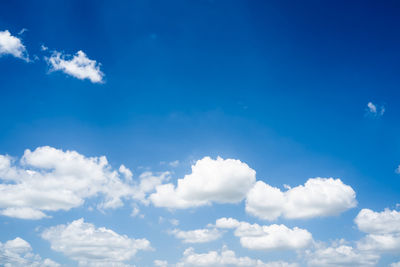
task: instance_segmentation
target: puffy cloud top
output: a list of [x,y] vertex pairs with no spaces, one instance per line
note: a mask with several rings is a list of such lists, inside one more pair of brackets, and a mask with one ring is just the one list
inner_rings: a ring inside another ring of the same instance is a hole
[[121,180],[118,172],[112,169],[105,157],[86,157],[74,151],[64,151],[47,146],[40,147],[33,151],[26,150],[19,164],[15,164],[14,160],[8,156],[0,155],[0,180],[4,180],[0,185],[0,214],[23,219],[39,219],[47,216],[43,211],[67,210],[82,205],[86,198],[103,196],[98,208],[115,208],[122,205],[122,198],[127,197],[133,194],[133,189]]
[[241,245],[249,249],[269,251],[274,250],[280,250],[303,249],[310,245],[313,240],[311,234],[307,230],[296,227],[291,229],[282,224],[280,225],[275,224],[262,226],[257,224],[251,224],[247,222],[240,222],[232,218],[221,218],[217,220],[215,225],[217,228],[234,229],[235,236],[239,237]]
[[231,159],[223,159],[219,157],[215,160],[209,157],[205,157],[197,162],[192,167],[192,173],[187,175],[183,178],[178,180],[176,188],[172,183],[157,186],[156,192],[151,195],[150,199],[155,206],[171,208],[186,208],[207,205],[213,202],[220,203],[237,203],[244,199],[248,191],[254,184],[256,177],[256,172],[246,164],[239,160]]
[[81,266],[114,266],[130,259],[140,250],[147,250],[151,249],[150,242],[146,239],[134,239],[130,238],[125,235],[120,235],[113,231],[104,227],[96,228],[93,224],[84,222],[84,219],[80,219],[65,225],[60,225],[48,228],[42,234],[42,238],[49,241],[53,250],[61,252],[74,260],[78,261]]
[[248,193],[246,201],[246,211],[251,214],[266,220],[274,220],[281,216],[292,219],[301,218],[310,218],[320,216],[336,215],[357,205],[356,195],[353,189],[349,186],[344,184],[340,179],[326,178],[311,178],[304,185],[300,185],[283,192],[278,188],[273,187],[259,180],[252,189]]

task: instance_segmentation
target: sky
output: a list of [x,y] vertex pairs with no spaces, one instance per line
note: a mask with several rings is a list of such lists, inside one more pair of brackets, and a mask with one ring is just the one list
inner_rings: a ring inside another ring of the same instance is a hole
[[399,1],[265,1],[227,0],[41,1],[5,1],[0,6],[0,266],[159,266],[163,267],[218,266],[294,267],[309,266],[400,266],[400,137],[399,116],[400,6]]

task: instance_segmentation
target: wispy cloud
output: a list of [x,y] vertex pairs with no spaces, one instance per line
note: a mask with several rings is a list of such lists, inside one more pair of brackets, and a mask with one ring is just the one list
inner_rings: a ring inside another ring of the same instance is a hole
[[95,60],[89,59],[83,51],[80,50],[73,56],[56,51],[54,51],[50,57],[44,57],[50,67],[50,71],[61,71],[66,74],[82,80],[87,79],[94,83],[103,83],[104,73],[100,69],[100,64]]

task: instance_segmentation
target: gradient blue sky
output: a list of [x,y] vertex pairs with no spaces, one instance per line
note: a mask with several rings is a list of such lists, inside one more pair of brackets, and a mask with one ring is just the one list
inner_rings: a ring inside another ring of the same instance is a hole
[[[171,183],[191,172],[191,165],[206,156],[239,159],[257,172],[257,179],[284,190],[283,185],[298,186],[315,177],[335,177],[356,191],[357,206],[337,215],[304,219],[282,218],[269,222],[245,213],[245,201],[234,204],[215,204],[196,208],[172,210],[128,201],[123,207],[104,211],[88,210],[90,200],[70,210],[50,212],[51,218],[28,220],[0,216],[0,243],[20,237],[31,245],[34,253],[67,266],[77,266],[77,261],[60,252],[52,250],[49,242],[40,237],[44,229],[83,218],[97,227],[104,227],[132,238],[147,238],[154,251],[141,251],[124,263],[152,267],[155,259],[165,260],[172,264],[179,262],[185,249],[192,246],[198,254],[220,249],[224,243],[240,257],[246,256],[266,262],[280,260],[305,266],[309,264],[302,251],[288,250],[261,251],[244,248],[231,232],[226,232],[220,240],[199,244],[185,244],[167,232],[175,228],[186,230],[200,229],[224,216],[265,226],[275,223],[309,230],[315,241],[328,243],[342,238],[354,243],[366,236],[353,221],[361,209],[367,208],[380,213],[386,208],[396,211],[400,190],[400,177],[395,171],[400,163],[399,93],[400,31],[400,3],[396,1],[243,1],[236,0],[152,1],[2,1],[0,5],[0,31],[7,30],[22,41],[31,59],[31,63],[4,53],[0,58],[0,154],[20,159],[25,150],[48,146],[65,151],[73,150],[87,157],[106,156],[111,166],[116,169],[122,164],[132,170],[134,181],[145,171],[159,172],[171,171]],[[87,79],[81,80],[60,71],[53,71],[45,59],[55,50],[71,56],[80,50],[97,63],[104,74],[103,83],[93,83]],[[400,260],[400,248],[387,252],[379,252],[380,259],[376,266],[386,266]],[[366,105],[370,102],[385,109],[384,115],[372,114]],[[138,205],[143,218],[130,216],[133,205]],[[180,220],[178,226],[160,222],[160,218]],[[167,164],[176,160],[180,162],[174,167]],[[41,51],[41,45],[48,47],[48,51]]]

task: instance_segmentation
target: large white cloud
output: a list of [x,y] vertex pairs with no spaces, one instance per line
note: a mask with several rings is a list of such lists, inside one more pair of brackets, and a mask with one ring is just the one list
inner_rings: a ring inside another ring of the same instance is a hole
[[151,250],[150,242],[146,239],[132,239],[125,235],[121,235],[109,229],[102,227],[96,228],[93,224],[84,222],[83,218],[67,224],[51,227],[43,231],[42,238],[49,241],[53,250],[61,252],[72,259],[77,261],[82,266],[120,266],[126,261],[130,260],[139,250]]
[[362,209],[354,220],[360,230],[368,234],[363,239],[358,242],[358,248],[362,250],[385,252],[393,252],[400,253],[400,211],[386,209],[381,212],[376,212],[369,209]]
[[0,155],[0,214],[23,219],[38,219],[46,217],[45,211],[67,210],[82,205],[87,198],[102,196],[98,207],[102,209],[120,207],[123,203],[123,198],[131,197],[137,190],[124,182],[119,172],[112,169],[105,157],[86,157],[74,151],[64,151],[47,146],[38,148],[33,151],[27,149],[20,161],[16,162],[9,156]]
[[298,266],[297,264],[280,261],[276,262],[265,262],[247,257],[237,257],[234,251],[230,250],[225,246],[219,251],[210,251],[206,253],[196,253],[193,248],[189,248],[184,251],[182,260],[175,266],[182,267],[211,266],[215,267],[232,266],[238,266],[261,267],[294,267]]
[[256,172],[246,164],[239,160],[231,159],[223,159],[219,157],[215,160],[209,157],[205,157],[197,162],[192,167],[192,173],[187,175],[183,179],[178,179],[177,187],[170,183],[157,186],[156,192],[150,195],[150,199],[154,205],[158,207],[175,208],[186,208],[207,205],[213,202],[220,203],[237,203],[244,199],[248,191],[254,184],[256,177]]
[[185,231],[177,229],[172,230],[171,233],[173,235],[177,238],[182,240],[182,242],[187,243],[204,243],[213,241],[219,239],[221,236],[221,232],[217,229],[210,229],[204,228],[206,229],[199,229],[187,231]]
[[324,244],[317,244],[315,249],[312,251],[307,251],[306,256],[308,265],[311,266],[331,267],[342,266],[375,266],[377,263],[380,257],[378,254],[360,251],[359,250],[348,245],[342,240],[338,240],[340,241],[334,242],[331,246],[327,246]]
[[84,52],[80,50],[73,56],[63,54],[60,52],[54,51],[50,57],[46,57],[45,59],[50,66],[50,71],[61,71],[76,78],[83,80],[84,79],[89,79],[93,83],[102,83],[103,81],[104,73],[100,69],[100,64],[96,60],[92,60],[88,58]]
[[262,226],[257,224],[252,224],[245,222],[240,222],[231,218],[221,218],[217,220],[215,225],[217,228],[234,229],[234,235],[240,238],[240,242],[243,247],[254,250],[262,250],[266,251],[277,250],[292,250],[303,249],[312,244],[313,240],[311,233],[306,230],[297,227],[289,228],[282,224],[280,225],[275,224]]
[[383,234],[400,233],[400,211],[386,209],[381,212],[376,212],[372,210],[368,209],[362,209],[359,213],[355,219],[355,222],[360,230],[366,233],[373,234]]
[[9,267],[57,267],[61,265],[47,258],[43,260],[39,255],[32,253],[32,248],[29,243],[21,238],[18,237],[3,243],[0,242],[0,266]]
[[355,207],[357,204],[355,191],[349,186],[344,184],[340,179],[326,178],[311,178],[304,185],[300,185],[283,192],[278,188],[273,187],[259,180],[248,193],[246,201],[246,211],[250,214],[266,220],[274,220],[281,216],[292,219],[301,218],[309,218],[321,216],[337,215],[346,210]]
[[5,55],[11,55],[18,58],[22,59],[26,61],[30,61],[29,60],[28,54],[26,48],[18,37],[12,36],[10,32],[7,30],[3,31],[0,31],[0,56]]

